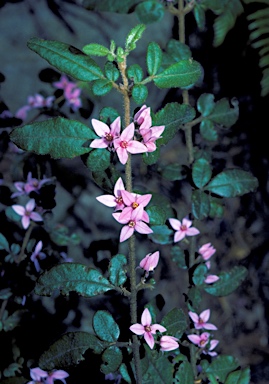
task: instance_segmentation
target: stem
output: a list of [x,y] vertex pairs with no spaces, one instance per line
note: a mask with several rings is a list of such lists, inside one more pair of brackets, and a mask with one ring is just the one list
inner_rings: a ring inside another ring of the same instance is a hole
[[21,263],[20,262],[24,254],[24,252],[29,241],[31,233],[35,225],[32,221],[25,235],[21,249],[19,254],[16,260],[17,263]]

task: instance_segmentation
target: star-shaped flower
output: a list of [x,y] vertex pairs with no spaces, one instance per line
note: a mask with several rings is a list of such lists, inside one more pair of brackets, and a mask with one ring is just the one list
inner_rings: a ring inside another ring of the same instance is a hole
[[192,221],[191,221],[186,218],[183,219],[182,222],[176,219],[172,218],[170,218],[169,221],[170,224],[174,230],[176,230],[175,234],[174,235],[174,242],[177,242],[181,240],[187,236],[193,236],[199,234],[200,232],[197,228],[193,227],[191,227],[192,223]]

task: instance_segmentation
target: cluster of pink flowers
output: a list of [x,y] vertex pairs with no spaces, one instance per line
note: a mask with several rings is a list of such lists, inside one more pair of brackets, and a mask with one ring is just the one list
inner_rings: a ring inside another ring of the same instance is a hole
[[43,178],[42,180],[38,180],[38,179],[32,177],[32,173],[30,171],[27,176],[27,178],[26,183],[22,182],[15,182],[14,185],[17,191],[12,194],[10,198],[13,198],[24,195],[29,195],[32,191],[38,192],[44,184],[51,181],[53,179],[49,178]]
[[[129,153],[132,154],[136,154],[148,152],[152,152],[156,150],[156,140],[160,138],[165,126],[152,126],[152,121],[150,113],[150,108],[145,105],[143,105],[134,117],[134,121],[130,124],[121,132],[121,120],[120,116],[115,119],[110,126],[96,119],[92,119],[92,124],[95,132],[100,138],[92,141],[90,145],[91,148],[106,148],[111,151],[116,151],[120,162],[124,165],[127,162]],[[134,127],[136,122],[138,128]]]
[[82,105],[82,102],[80,97],[81,95],[81,88],[79,88],[75,82],[69,81],[69,80],[66,75],[62,75],[59,81],[53,83],[53,86],[59,89],[62,89],[64,93],[64,97],[67,103],[73,111],[77,111]]
[[[141,324],[139,323],[133,324],[129,329],[134,333],[138,335],[143,335],[146,342],[152,350],[155,344],[155,340],[153,335],[155,335],[157,331],[162,332],[160,333],[166,332],[166,328],[159,324],[152,324],[152,318],[149,311],[146,307],[142,313],[141,320]],[[160,350],[165,351],[170,351],[179,348],[178,339],[172,336],[165,335],[161,337],[159,342],[160,346]]]
[[54,96],[50,96],[46,98],[40,94],[38,93],[33,96],[28,96],[27,103],[26,105],[22,107],[16,112],[15,117],[25,120],[27,116],[27,114],[30,110],[34,109],[45,108],[43,107],[50,108],[53,104],[55,98]]
[[[211,334],[208,332],[202,332],[200,335],[194,334],[187,336],[190,341],[202,349],[202,354],[208,354],[211,356],[216,356],[218,353],[212,350],[218,345],[219,341],[215,339],[211,339]],[[189,311],[189,316],[192,320],[196,330],[204,329],[209,330],[217,330],[217,328],[214,324],[208,323],[210,315],[210,310],[208,309],[200,313],[200,316],[194,312]]]
[[[216,249],[210,244],[212,243],[207,243],[205,244],[199,248],[198,252],[201,256],[204,261],[206,261],[206,263],[205,263],[209,271],[211,264],[209,260],[216,251]],[[204,283],[209,284],[211,284],[219,280],[219,276],[211,274],[210,274],[205,278]]]
[[120,177],[115,184],[114,189],[114,195],[104,195],[97,197],[97,200],[106,206],[115,208],[113,216],[119,223],[124,224],[121,230],[120,237],[120,242],[124,241],[131,237],[135,231],[136,231],[142,234],[148,234],[153,232],[150,228],[146,223],[149,223],[149,217],[147,213],[144,209],[149,202],[152,196],[152,194],[140,195],[126,191],[123,182]]
[[62,381],[62,383],[66,384],[65,378],[69,377],[69,375],[66,371],[62,370],[55,370],[49,373],[50,372],[45,371],[38,367],[30,369],[30,375],[33,380],[27,383],[28,384],[43,384],[41,383],[48,384],[53,384],[54,380],[58,380]]

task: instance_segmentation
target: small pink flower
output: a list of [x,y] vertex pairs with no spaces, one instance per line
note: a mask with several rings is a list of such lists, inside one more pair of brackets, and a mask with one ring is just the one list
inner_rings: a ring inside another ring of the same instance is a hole
[[156,150],[156,143],[155,145],[156,140],[160,138],[165,128],[165,126],[154,126],[147,130],[146,129],[142,130],[140,128],[140,132],[143,138],[143,144],[147,147],[148,151],[148,152],[152,152]]
[[43,370],[38,367],[36,368],[34,368],[30,369],[30,375],[33,380],[27,383],[28,384],[32,384],[41,383],[43,378],[47,378],[48,374],[47,372]]
[[182,224],[179,220],[172,218],[170,218],[169,221],[170,224],[174,230],[176,230],[175,234],[174,235],[174,242],[177,242],[181,240],[187,236],[194,236],[200,233],[200,232],[197,228],[193,227],[191,227],[192,223],[192,221],[191,221],[186,218],[185,217],[182,221]]
[[115,219],[121,224],[125,224],[121,230],[120,237],[120,242],[122,242],[128,239],[129,238],[133,235],[134,231],[136,231],[142,234],[146,234],[153,233],[153,232],[149,227],[147,224],[142,221],[143,213],[143,208],[144,207],[140,206],[138,208],[133,210],[131,214],[124,217],[120,218],[121,214],[122,213],[118,212],[112,214]]
[[42,96],[42,95],[37,93],[33,96],[29,96],[28,99],[28,105],[32,108],[38,108],[47,107],[51,107],[55,98],[54,96],[50,96],[46,98]]
[[162,336],[160,340],[160,350],[163,351],[169,351],[174,350],[178,348],[179,348],[178,339],[172,336]]
[[59,81],[58,82],[54,82],[53,85],[55,87],[59,89],[63,89],[64,90],[71,84],[73,87],[74,88],[76,87],[76,83],[75,83],[71,81],[70,82],[66,75],[62,75]]
[[[123,201],[126,207],[124,207],[119,219],[122,219],[123,217],[130,216],[133,210],[138,208],[140,206],[144,207],[143,208],[143,209],[147,206],[150,201],[152,197],[152,195],[150,194],[140,195],[123,190],[121,193]],[[149,218],[148,214],[144,211],[143,212],[142,220],[148,223],[149,223]]]
[[76,111],[82,106],[82,102],[80,98],[81,90],[80,88],[76,87],[73,86],[73,83],[69,83],[64,90],[64,95],[68,105],[72,108],[73,111]]
[[210,340],[209,344],[209,348],[207,344],[207,346],[208,347],[203,350],[204,355],[205,354],[207,354],[213,357],[216,356],[217,356],[217,352],[213,351],[212,353],[212,350],[218,345],[219,341],[220,340],[212,339],[214,340]]
[[115,139],[119,137],[121,135],[120,134],[121,119],[119,115],[112,123],[110,127],[106,124],[96,119],[92,119],[92,124],[96,134],[100,137],[102,138],[100,139],[96,139],[91,142],[90,147],[95,148],[107,148],[112,149],[113,144]]
[[205,348],[209,340],[210,334],[211,333],[205,332],[200,335],[195,335],[195,334],[187,336],[190,341],[196,345],[202,348]]
[[152,322],[152,318],[150,313],[148,309],[146,308],[145,308],[142,314],[141,319],[141,324],[137,323],[133,325],[129,328],[132,332],[138,335],[143,335],[146,342],[149,346],[152,350],[153,349],[155,342],[153,335],[156,334],[156,331],[165,332],[166,328],[159,324],[151,324]]
[[109,207],[115,207],[115,211],[121,210],[125,207],[122,196],[122,191],[126,190],[125,189],[122,179],[123,178],[119,178],[115,184],[114,189],[114,195],[102,195],[95,198],[101,203]]
[[134,116],[134,122],[135,122],[140,126],[139,129],[141,130],[150,128],[152,124],[152,121],[150,113],[150,107],[148,107],[145,105],[144,104]]
[[206,262],[205,264],[209,270],[211,265],[209,260],[216,251],[216,249],[210,244],[212,243],[207,243],[205,244],[199,248],[198,252]]
[[22,120],[25,120],[27,116],[28,111],[32,108],[28,105],[26,105],[20,108],[16,111],[15,116],[16,117]]
[[121,134],[120,137],[114,140],[114,147],[116,151],[120,161],[123,165],[127,163],[128,157],[128,153],[135,154],[147,152],[147,147],[143,144],[135,140],[133,140],[134,136],[134,123],[132,123],[126,127]]
[[204,283],[209,284],[211,284],[219,280],[219,276],[215,275],[209,275],[205,278]]
[[155,251],[157,252],[147,254],[141,261],[139,265],[140,265],[140,267],[146,271],[146,277],[148,276],[150,271],[153,271],[156,267],[159,261],[159,251]]
[[11,196],[11,198],[12,198],[23,195],[28,195],[33,191],[38,192],[44,184],[51,181],[53,179],[45,178],[41,179],[43,180],[39,180],[37,179],[32,177],[32,173],[30,171],[27,176],[27,180],[26,183],[22,182],[15,182],[14,185],[18,192],[14,192]]
[[[55,370],[49,373],[37,367],[37,368],[30,369],[30,374],[31,378],[35,381],[28,382],[27,384],[40,384],[38,383],[53,384],[55,380],[59,380],[66,384],[65,378],[69,376],[69,375],[66,371],[62,370]],[[45,381],[42,380],[45,379]]]
[[22,216],[22,225],[24,229],[27,229],[28,228],[30,224],[30,220],[36,221],[36,222],[40,221],[44,221],[43,220],[40,214],[36,212],[33,212],[33,211],[35,207],[35,201],[34,199],[30,199],[28,203],[27,202],[26,207],[24,207],[20,205],[12,205],[12,207],[17,214],[21,216]]
[[213,330],[217,330],[217,328],[216,326],[212,324],[207,322],[210,316],[210,309],[206,309],[208,310],[205,310],[199,315],[195,313],[190,311],[188,312],[189,316],[192,320],[196,329],[202,329]]
[[48,374],[48,377],[46,379],[46,384],[53,384],[54,382],[54,380],[59,380],[63,382],[64,383],[66,383],[65,378],[69,377],[69,375],[66,371],[62,370],[56,370]]
[[42,260],[46,258],[46,254],[43,252],[41,252],[43,245],[42,241],[39,241],[36,245],[35,249],[30,258],[33,262],[35,266],[37,272],[40,272],[40,268],[41,269],[39,264],[39,260]]

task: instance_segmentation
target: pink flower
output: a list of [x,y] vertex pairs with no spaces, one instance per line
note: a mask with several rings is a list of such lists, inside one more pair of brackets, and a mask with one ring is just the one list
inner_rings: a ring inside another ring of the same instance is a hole
[[219,341],[220,340],[212,339],[214,340],[210,340],[209,344],[209,348],[208,345],[207,346],[208,348],[205,348],[203,351],[204,354],[207,354],[213,357],[216,356],[217,356],[217,352],[213,351],[212,353],[212,350],[218,345]]
[[199,248],[198,252],[206,262],[206,265],[209,270],[211,265],[210,262],[211,261],[208,261],[216,251],[216,249],[210,244],[212,243],[207,243],[205,244]]
[[30,258],[33,262],[35,266],[37,272],[40,272],[40,268],[39,261],[37,260],[41,260],[46,258],[46,254],[43,252],[41,252],[43,244],[42,241],[39,241],[36,245],[35,249]]
[[35,207],[35,201],[34,199],[30,199],[28,203],[27,202],[26,207],[24,207],[20,205],[12,205],[12,207],[17,214],[21,216],[22,216],[22,220],[21,220],[23,228],[26,229],[28,228],[30,224],[30,220],[36,221],[43,221],[43,220],[40,214],[36,212],[33,212],[33,211]]
[[92,119],[92,124],[96,134],[100,137],[102,138],[100,139],[96,139],[91,142],[90,147],[95,148],[107,148],[112,149],[113,144],[115,139],[119,137],[120,135],[120,131],[121,119],[119,115],[112,123],[109,128],[106,124],[101,121],[94,119]]
[[59,81],[58,82],[54,82],[53,85],[55,87],[59,89],[63,89],[64,91],[70,84],[74,87],[72,88],[76,87],[76,83],[75,83],[71,81],[70,82],[66,75],[62,75]]
[[[120,216],[120,219],[127,216],[130,216],[133,210],[138,208],[140,206],[144,207],[143,208],[143,209],[147,206],[153,195],[149,194],[143,195],[134,194],[124,190],[121,193],[123,201],[126,207],[123,210]],[[143,210],[143,213],[142,220],[148,223],[149,223],[149,217],[147,213]]]
[[67,383],[66,382],[64,379],[68,377],[69,375],[66,371],[62,370],[56,370],[48,374],[48,376],[46,380],[46,384],[53,384],[54,382],[54,380],[59,380],[63,382],[63,383]]
[[134,134],[134,123],[132,123],[126,127],[121,134],[120,137],[114,140],[114,147],[116,151],[120,161],[122,164],[126,164],[126,163],[128,159],[128,153],[135,154],[140,153],[147,152],[147,147],[143,144],[135,140],[133,140]]
[[50,107],[51,107],[55,98],[54,96],[50,96],[46,98],[42,96],[42,95],[38,93],[33,96],[29,96],[28,99],[28,104],[31,108]]
[[179,348],[178,339],[172,336],[162,336],[160,340],[160,350],[163,351],[169,351],[174,350],[178,348]]
[[155,251],[157,252],[147,254],[141,261],[139,265],[140,265],[140,267],[146,271],[146,278],[149,274],[149,271],[153,271],[156,267],[159,261],[159,251]]
[[[31,378],[35,381],[28,382],[27,384],[39,384],[37,383],[53,384],[55,379],[56,380],[60,380],[64,383],[66,383],[65,378],[69,376],[70,375],[66,372],[62,370],[55,370],[50,373],[47,372],[37,367],[37,368],[30,369],[30,374]],[[45,381],[42,380],[45,379]]]
[[219,280],[219,276],[215,275],[209,275],[205,278],[204,283],[209,284],[211,284]]
[[26,183],[20,182],[15,182],[14,185],[16,188],[18,192],[14,192],[11,196],[11,198],[12,198],[23,195],[28,195],[33,191],[38,192],[44,184],[51,181],[53,179],[45,178],[41,179],[43,180],[39,180],[35,178],[32,178],[32,174],[30,171],[27,176],[27,180]]
[[210,334],[211,333],[205,332],[200,335],[195,335],[195,334],[187,336],[190,341],[196,345],[202,348],[204,348],[207,344],[209,340]]
[[143,143],[147,148],[148,152],[152,152],[156,150],[156,146],[155,141],[160,138],[165,128],[165,126],[154,126],[147,130],[145,129],[140,129],[140,132],[143,138]]
[[48,375],[49,374],[45,371],[37,367],[38,368],[34,368],[30,369],[30,375],[33,380],[27,383],[28,384],[32,384],[41,383],[43,378],[46,378]]
[[122,196],[122,193],[125,189],[122,179],[123,178],[119,178],[115,184],[114,189],[114,195],[103,195],[96,197],[97,200],[103,204],[109,207],[115,207],[115,211],[123,209],[125,207]]
[[147,308],[145,308],[142,314],[141,319],[141,324],[137,323],[133,325],[129,328],[132,332],[138,335],[143,335],[146,342],[149,346],[152,350],[153,349],[155,342],[153,335],[156,334],[156,331],[165,332],[166,328],[159,324],[151,324],[152,320],[151,314]]
[[186,218],[185,217],[182,221],[182,223],[178,220],[170,217],[169,222],[173,229],[177,230],[176,231],[174,235],[174,242],[177,242],[181,240],[187,236],[193,236],[199,234],[200,232],[197,228],[193,227],[191,227],[192,223],[192,221],[191,221]]
[[69,83],[64,90],[64,95],[68,105],[75,111],[79,109],[82,105],[82,102],[80,98],[81,90],[80,88],[76,87],[74,87],[73,83]]
[[134,116],[134,122],[141,126],[140,127],[139,129],[141,130],[150,128],[152,124],[152,121],[150,113],[150,107],[148,107],[145,105],[143,105],[140,109]]
[[189,316],[192,320],[196,329],[202,329],[213,330],[217,330],[217,328],[216,326],[212,324],[207,322],[210,316],[210,309],[206,309],[208,310],[205,310],[199,315],[193,312],[188,312]]
[[27,116],[28,111],[32,109],[31,108],[29,105],[26,105],[20,108],[16,111],[15,116],[16,117],[22,120],[25,120]]
[[147,224],[142,221],[143,212],[143,208],[142,205],[135,209],[133,210],[131,214],[120,218],[121,214],[120,211],[118,214],[117,212],[112,214],[115,219],[121,224],[125,224],[121,230],[120,237],[120,242],[122,242],[126,240],[132,236],[134,232],[135,231],[136,231],[142,234],[146,234],[153,233],[153,231],[149,228]]

